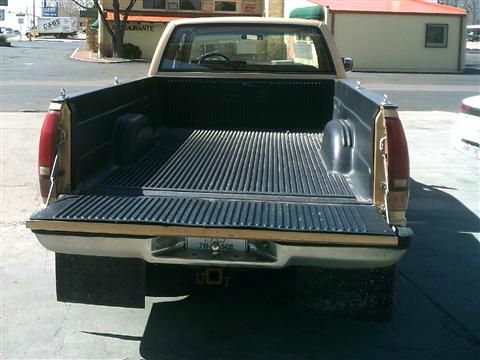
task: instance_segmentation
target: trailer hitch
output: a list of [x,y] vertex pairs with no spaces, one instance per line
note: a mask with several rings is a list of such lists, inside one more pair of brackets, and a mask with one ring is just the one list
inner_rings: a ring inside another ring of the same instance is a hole
[[196,283],[199,285],[214,285],[219,286],[223,285],[226,287],[228,287],[231,279],[233,279],[233,274],[229,272],[225,272],[223,268],[208,268],[201,271],[196,271]]

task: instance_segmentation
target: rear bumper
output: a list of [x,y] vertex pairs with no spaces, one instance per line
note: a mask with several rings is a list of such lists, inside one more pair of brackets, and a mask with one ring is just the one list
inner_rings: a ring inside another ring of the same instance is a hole
[[243,253],[222,253],[214,256],[208,251],[194,251],[185,249],[183,241],[174,238],[142,237],[124,237],[108,235],[100,235],[42,232],[38,230],[35,234],[42,245],[46,248],[57,253],[126,258],[138,258],[150,263],[195,266],[235,267],[244,268],[284,268],[290,266],[316,266],[330,268],[372,268],[387,267],[397,263],[409,247],[413,233],[409,228],[400,228],[398,232],[398,247],[333,245],[291,244],[278,243],[273,241],[248,241],[249,252]]

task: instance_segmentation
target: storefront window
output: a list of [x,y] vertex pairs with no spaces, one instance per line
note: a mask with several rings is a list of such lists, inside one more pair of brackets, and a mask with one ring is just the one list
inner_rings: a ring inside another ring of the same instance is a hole
[[215,11],[232,12],[236,12],[237,10],[237,3],[234,1],[215,1]]
[[433,47],[446,48],[448,43],[448,24],[426,24],[426,28],[425,47]]
[[167,0],[143,0],[143,8],[148,9],[165,9],[166,1]]
[[183,10],[196,10],[200,11],[201,9],[201,0],[180,0],[180,9]]

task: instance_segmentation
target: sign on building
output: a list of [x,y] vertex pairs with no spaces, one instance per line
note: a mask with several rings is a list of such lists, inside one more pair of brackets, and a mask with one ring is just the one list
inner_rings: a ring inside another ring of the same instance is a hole
[[42,16],[45,17],[58,17],[58,8],[56,7],[43,7],[42,10]]
[[4,21],[5,19],[5,10],[0,10],[0,21]]
[[8,0],[0,0],[0,6],[8,6]]

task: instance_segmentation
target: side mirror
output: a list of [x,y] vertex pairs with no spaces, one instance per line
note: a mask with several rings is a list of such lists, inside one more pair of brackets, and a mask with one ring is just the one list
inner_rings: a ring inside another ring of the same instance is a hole
[[353,59],[349,57],[342,57],[342,61],[344,65],[345,71],[348,72],[352,71],[353,69]]

